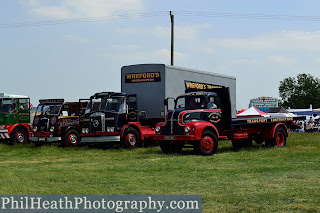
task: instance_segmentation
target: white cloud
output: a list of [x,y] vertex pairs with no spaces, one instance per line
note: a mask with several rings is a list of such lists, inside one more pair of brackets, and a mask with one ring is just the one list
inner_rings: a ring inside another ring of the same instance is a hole
[[276,63],[287,64],[291,64],[297,61],[295,59],[283,56],[268,56],[267,59],[268,61]]
[[214,46],[226,48],[240,49],[255,50],[292,50],[296,49],[313,50],[320,50],[320,46],[314,44],[320,43],[320,31],[311,32],[293,31],[280,31],[282,32],[269,33],[252,38],[245,38],[247,39],[239,38],[209,39],[209,45]]
[[81,43],[88,43],[91,41],[89,40],[78,36],[72,35],[66,35],[63,37],[67,40],[68,40]]
[[140,46],[136,45],[112,45],[112,47],[114,50],[121,51],[125,51],[136,50],[140,48]]
[[242,59],[238,59],[232,62],[232,63],[237,64],[256,64],[257,62],[257,60],[255,59],[241,58]]
[[27,1],[27,6],[30,7],[30,13],[42,16],[60,19],[70,18],[87,17],[91,17],[108,16],[113,15],[116,13],[131,11],[131,12],[143,10],[142,0],[107,0],[66,0],[54,1],[32,0]]

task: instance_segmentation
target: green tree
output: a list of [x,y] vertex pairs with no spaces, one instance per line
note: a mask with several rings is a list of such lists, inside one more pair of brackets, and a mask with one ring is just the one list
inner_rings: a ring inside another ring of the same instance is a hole
[[320,108],[320,79],[313,76],[309,74],[298,74],[296,78],[292,77],[285,78],[284,80],[280,81],[279,90],[279,95],[281,99],[279,103],[280,105],[286,108],[297,108],[295,109],[304,108],[309,108],[310,104],[312,104],[313,108]]

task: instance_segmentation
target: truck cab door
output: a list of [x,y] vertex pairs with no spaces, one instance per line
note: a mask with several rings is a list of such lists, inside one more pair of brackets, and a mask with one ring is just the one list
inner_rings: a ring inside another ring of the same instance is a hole
[[83,123],[84,121],[84,116],[86,109],[87,106],[90,101],[90,99],[79,99],[79,119],[80,123]]
[[137,120],[137,99],[136,94],[132,95],[128,95],[127,98],[127,118],[128,122],[136,122]]
[[209,90],[218,94],[219,99],[221,111],[221,126],[223,130],[230,130],[231,128],[231,119],[232,121],[231,114],[231,108],[230,95],[229,88],[227,87],[223,87],[219,88],[213,88]]

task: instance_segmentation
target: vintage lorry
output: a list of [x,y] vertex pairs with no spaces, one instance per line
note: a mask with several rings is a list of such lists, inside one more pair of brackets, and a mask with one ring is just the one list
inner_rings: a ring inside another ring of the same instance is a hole
[[42,145],[46,143],[62,142],[65,146],[77,146],[80,141],[80,137],[79,133],[81,130],[79,123],[80,117],[80,112],[86,107],[86,103],[72,102],[65,102],[64,99],[42,99],[44,100],[39,100],[39,104],[35,112],[35,116],[33,122],[33,130],[32,137],[30,137],[30,141],[34,142],[38,146]]
[[0,140],[8,141],[13,144],[14,143],[27,143],[29,139],[32,128],[30,124],[30,98],[26,96],[20,95],[11,95],[3,93],[0,93]]
[[145,140],[151,140],[154,135],[154,130],[155,124],[160,120],[150,120],[148,121],[141,118],[139,123],[138,121],[137,108],[137,99],[135,94],[127,94],[119,92],[100,92],[91,96],[85,112],[82,127],[81,138],[81,142],[87,143],[116,142],[121,142],[122,147],[129,149],[139,146],[142,146]]
[[[216,153],[219,140],[231,140],[234,147],[238,148],[251,145],[253,140],[260,144],[264,142],[267,146],[272,147],[276,146],[281,147],[285,146],[288,133],[288,128],[298,128],[293,121],[303,119],[303,117],[283,115],[279,115],[276,117],[269,116],[263,117],[254,117],[232,118],[229,88],[217,85],[205,84],[198,82],[185,82],[186,93],[178,96],[174,101],[175,108],[167,113],[165,122],[157,124],[156,129],[156,135],[153,139],[160,142],[160,147],[164,153],[169,153],[180,152],[186,144],[192,145],[195,151],[202,155],[211,155]],[[168,106],[169,99],[165,99],[164,104]]]
[[[84,117],[80,134],[82,143],[101,143],[120,142],[123,147],[130,149],[144,144],[152,140],[155,135],[155,128],[156,124],[165,120],[166,109],[163,104],[163,100],[168,97],[172,97],[184,91],[184,80],[191,79],[218,82],[231,88],[231,97],[235,99],[235,90],[236,86],[235,78],[233,77],[190,69],[160,64],[141,64],[137,65],[131,65],[122,67],[121,72],[121,92],[103,92],[97,93],[90,97]],[[235,113],[235,104],[233,107]]]

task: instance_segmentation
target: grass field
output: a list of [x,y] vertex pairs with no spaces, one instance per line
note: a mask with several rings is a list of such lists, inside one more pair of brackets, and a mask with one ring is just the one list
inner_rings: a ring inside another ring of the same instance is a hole
[[286,148],[266,148],[262,145],[255,144],[250,148],[234,151],[230,141],[223,141],[219,143],[218,154],[207,157],[194,155],[191,150],[185,150],[182,154],[170,155],[162,154],[159,147],[142,148],[131,151],[117,148],[107,150],[95,148],[82,147],[74,149],[70,148],[63,148],[58,145],[48,146],[37,148],[32,144],[11,146],[6,144],[0,144],[0,194],[141,194],[201,194],[203,199],[203,212],[320,212],[320,133],[304,134],[290,134]]

